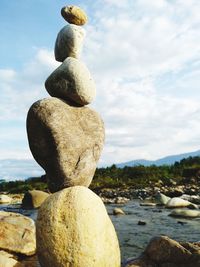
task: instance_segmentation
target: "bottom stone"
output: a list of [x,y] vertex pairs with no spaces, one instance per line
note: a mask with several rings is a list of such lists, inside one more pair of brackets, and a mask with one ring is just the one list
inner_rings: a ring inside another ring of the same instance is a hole
[[71,266],[76,267],[120,267],[120,251],[117,236],[113,225],[108,215],[105,207],[102,201],[97,195],[87,188],[82,186],[75,186],[63,190],[53,194],[43,203],[39,211],[36,227],[37,250],[39,261],[42,267],[50,266],[59,267],[67,267]]

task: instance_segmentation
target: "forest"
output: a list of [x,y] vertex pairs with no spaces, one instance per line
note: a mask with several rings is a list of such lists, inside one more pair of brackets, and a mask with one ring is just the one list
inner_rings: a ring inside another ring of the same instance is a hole
[[[154,165],[148,166],[139,165],[131,167],[118,168],[116,165],[104,168],[97,168],[91,185],[90,186],[91,189],[104,188],[143,188],[150,185],[153,185],[161,181],[163,185],[171,185],[173,181],[178,185],[190,183],[198,183],[200,180],[200,157],[188,157],[190,158],[183,159],[179,162],[176,162],[172,165],[166,165],[158,166]],[[0,179],[0,192],[19,193],[23,193],[29,190],[36,189],[46,191],[48,190],[46,182],[45,176],[40,177],[32,177],[25,180],[13,181],[7,182]]]

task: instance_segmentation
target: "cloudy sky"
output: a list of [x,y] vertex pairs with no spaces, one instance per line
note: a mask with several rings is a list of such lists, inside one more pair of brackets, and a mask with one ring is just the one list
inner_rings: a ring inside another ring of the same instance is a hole
[[[200,149],[200,15],[200,0],[89,0],[85,1],[70,1],[70,4],[80,5],[87,13],[90,21],[84,27],[87,33],[81,60],[86,63],[96,82],[97,90],[97,97],[92,105],[101,115],[105,122],[106,132],[106,143],[101,159],[101,164],[110,164],[143,158],[148,159],[155,159],[172,154],[176,154],[193,151]],[[29,0],[20,0],[16,1],[0,0],[0,23],[1,27],[0,62],[0,159],[28,159],[33,158],[28,147],[25,123],[27,111],[33,102],[49,96],[44,88],[44,81],[60,63],[55,61],[53,52],[55,40],[58,32],[66,23],[60,15],[60,9],[69,1]]]

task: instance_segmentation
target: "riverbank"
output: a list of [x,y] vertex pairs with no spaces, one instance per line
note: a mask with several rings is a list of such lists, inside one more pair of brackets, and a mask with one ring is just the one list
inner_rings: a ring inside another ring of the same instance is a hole
[[[106,205],[107,210],[114,225],[118,236],[120,245],[122,259],[123,263],[127,258],[138,258],[140,254],[142,254],[151,238],[156,236],[163,235],[169,236],[171,238],[181,242],[197,242],[200,238],[199,234],[200,220],[199,218],[192,219],[184,218],[176,218],[168,216],[170,214],[171,210],[165,208],[160,206],[140,206],[143,201],[137,200],[131,200],[124,204],[112,204]],[[14,204],[16,205],[1,205],[0,208],[9,211],[18,212],[23,214],[35,220],[37,216],[37,209],[33,210],[24,210],[19,207],[21,206]],[[25,258],[23,261],[30,265],[24,265],[30,267],[36,267],[37,262],[35,257]],[[113,209],[117,207],[121,208],[126,215],[122,216],[117,216],[113,215]],[[139,221],[146,222],[142,225],[138,224]]]

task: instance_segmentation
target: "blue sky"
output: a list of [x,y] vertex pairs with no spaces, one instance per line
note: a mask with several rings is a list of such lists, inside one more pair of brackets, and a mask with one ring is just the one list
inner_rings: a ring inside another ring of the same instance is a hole
[[[139,158],[154,159],[168,155],[194,151],[200,149],[200,30],[200,1],[196,0],[101,0],[93,1],[88,1],[73,1],[69,3],[81,6],[88,13],[89,21],[84,27],[86,31],[86,36],[81,60],[85,62],[95,79],[97,88],[97,98],[91,106],[97,110],[105,121],[106,131],[106,144],[100,161],[101,165],[126,161]],[[0,7],[1,43],[0,48],[0,159],[12,158],[21,159],[28,159],[32,158],[28,147],[25,122],[27,111],[33,102],[48,96],[44,88],[44,81],[60,63],[55,61],[53,51],[55,41],[58,31],[67,24],[60,15],[60,9],[65,5],[67,1],[31,0],[21,0],[15,1],[1,0]]]

